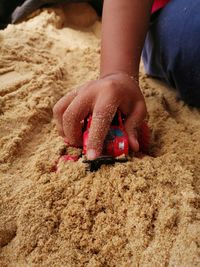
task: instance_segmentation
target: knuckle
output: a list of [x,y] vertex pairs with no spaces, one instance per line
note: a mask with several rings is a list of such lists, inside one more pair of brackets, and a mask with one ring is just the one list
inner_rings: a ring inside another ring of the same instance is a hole
[[56,103],[53,108],[53,117],[56,118],[62,113],[62,108],[59,103]]
[[70,135],[71,139],[77,138],[76,137],[78,134],[80,123],[78,119],[77,121],[77,117],[76,114],[67,110],[63,115],[63,119],[62,117],[63,123],[63,127],[66,135]]
[[93,114],[92,123],[93,124],[93,128],[96,128],[94,129],[93,129],[96,133],[98,130],[99,134],[103,131],[105,131],[105,127],[106,129],[110,124],[113,118],[113,112],[109,112],[108,110],[104,110],[102,111],[98,111]]
[[72,113],[67,110],[66,110],[63,115],[63,119],[62,117],[64,125],[69,125],[70,123],[70,127],[72,122],[73,122],[74,118],[74,117],[73,113]]
[[97,121],[102,121],[104,118],[105,120],[106,114],[105,110],[100,110],[98,111],[94,111],[92,118],[93,123]]
[[116,81],[112,79],[105,79],[104,82],[104,86],[107,88],[111,89],[115,89],[118,85],[117,81]]

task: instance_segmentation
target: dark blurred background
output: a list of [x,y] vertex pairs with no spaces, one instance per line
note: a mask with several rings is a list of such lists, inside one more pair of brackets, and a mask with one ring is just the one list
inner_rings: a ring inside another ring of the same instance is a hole
[[99,15],[101,15],[102,11],[102,6],[103,0],[0,0],[0,29],[2,29],[6,27],[9,23],[14,23],[18,22],[37,9],[44,6],[48,6],[56,3],[69,2],[87,2],[91,4],[96,10]]

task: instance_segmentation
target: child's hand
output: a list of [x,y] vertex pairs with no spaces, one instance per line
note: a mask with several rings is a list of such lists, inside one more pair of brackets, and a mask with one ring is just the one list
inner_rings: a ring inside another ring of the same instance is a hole
[[125,73],[117,73],[105,77],[95,81],[92,81],[69,93],[58,101],[54,107],[53,112],[59,134],[63,136],[71,145],[76,145],[80,146],[82,143],[82,132],[83,120],[90,114],[92,114],[92,123],[90,129],[87,150],[87,158],[91,160],[101,155],[103,144],[113,118],[118,108],[120,109],[122,113],[126,115],[125,128],[128,134],[130,146],[133,151],[138,151],[139,147],[137,139],[137,129],[144,119],[146,115],[146,107],[144,99],[137,82]]
[[[131,74],[138,75],[139,65],[141,53],[148,28],[153,0],[138,1],[136,0],[127,0],[125,1],[117,0],[104,1],[102,21],[101,61],[100,72],[102,78],[98,80],[90,82],[66,95],[54,106],[54,115],[59,133],[72,145],[82,145],[82,121],[90,114],[92,114],[92,123],[90,128],[87,149],[87,158],[91,160],[101,155],[103,144],[113,118],[118,108],[126,115],[125,128],[128,134],[130,146],[134,151],[138,151],[139,147],[137,139],[137,129],[145,118],[146,114],[146,107],[144,99],[137,82],[127,74]],[[111,75],[109,73],[116,73]]]

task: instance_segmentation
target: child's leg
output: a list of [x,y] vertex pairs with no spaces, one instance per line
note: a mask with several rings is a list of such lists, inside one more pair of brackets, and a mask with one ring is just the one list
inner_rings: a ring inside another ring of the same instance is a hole
[[148,74],[162,79],[178,90],[183,100],[190,105],[200,107],[200,12],[200,0],[173,0],[162,10],[160,12],[157,17],[153,20],[146,38],[143,54],[143,60],[146,71]]

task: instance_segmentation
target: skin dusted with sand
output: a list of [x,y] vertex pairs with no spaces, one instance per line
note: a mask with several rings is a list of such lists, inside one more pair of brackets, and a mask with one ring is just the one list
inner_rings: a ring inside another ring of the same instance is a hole
[[56,103],[53,111],[59,133],[72,145],[80,145],[82,138],[82,126],[81,121],[87,118],[88,114],[92,114],[93,118],[88,140],[87,157],[90,161],[102,155],[104,141],[113,118],[118,108],[126,116],[125,129],[128,135],[130,147],[136,153],[139,149],[139,144],[137,138],[137,131],[146,116],[146,107],[144,99],[138,83],[138,75],[140,58],[142,49],[150,18],[153,1],[145,0],[146,1],[129,0],[125,1],[117,0],[104,1],[102,20],[102,34],[101,57],[100,79],[89,82],[69,93]]
[[[57,101],[74,87],[83,84],[88,80],[94,80],[99,76],[100,46],[99,32],[102,25],[97,21],[84,31],[80,25],[78,30],[69,27],[63,28],[65,21],[64,12],[60,9],[43,11],[26,22],[8,28],[0,32],[0,248],[0,266],[28,266],[32,267],[61,266],[73,267],[136,266],[174,266],[178,267],[199,265],[199,239],[200,235],[199,216],[199,194],[200,116],[198,110],[189,108],[182,102],[177,101],[173,92],[154,80],[147,78],[142,68],[140,74],[140,85],[146,101],[149,114],[149,124],[152,130],[152,141],[151,156],[142,159],[132,158],[129,163],[103,167],[96,174],[86,173],[84,164],[80,161],[68,164],[60,163],[60,172],[56,174],[50,171],[53,163],[63,151],[63,140],[59,137],[52,116],[52,108]],[[82,14],[88,11],[88,5],[82,5]]]

